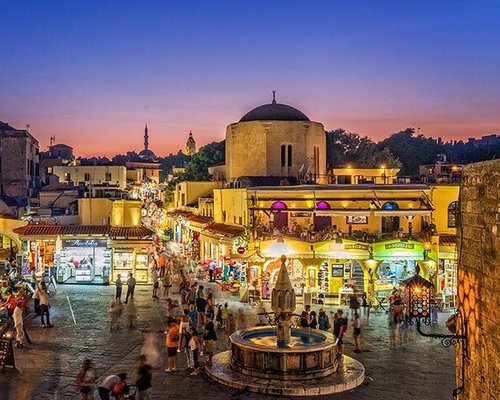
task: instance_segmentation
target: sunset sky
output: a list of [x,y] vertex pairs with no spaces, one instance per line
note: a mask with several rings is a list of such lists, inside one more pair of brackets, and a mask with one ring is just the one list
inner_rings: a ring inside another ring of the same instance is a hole
[[55,135],[57,142],[72,145],[77,155],[111,155],[129,150],[141,151],[144,123],[148,124],[152,149],[159,156],[182,149],[190,129],[199,144],[223,139],[226,127],[254,107],[271,101],[271,90],[277,89],[277,101],[299,108],[311,119],[323,123],[328,130],[341,127],[378,140],[407,127],[420,127],[424,135],[449,139],[463,139],[500,131],[500,1],[494,1],[281,1],[138,1],[116,0],[28,1],[2,1],[0,32],[0,119],[19,129],[31,124],[30,132],[40,140],[42,150],[46,149],[50,136]]

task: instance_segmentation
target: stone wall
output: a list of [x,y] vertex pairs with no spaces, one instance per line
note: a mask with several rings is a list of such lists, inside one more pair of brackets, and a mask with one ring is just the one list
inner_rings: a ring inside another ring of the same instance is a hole
[[[465,388],[459,399],[490,400],[496,398],[500,392],[499,374],[500,370],[500,228],[500,160],[467,165],[464,170],[459,200],[460,214],[459,218],[458,239],[459,268],[458,285],[459,308],[469,323],[468,360],[465,364]],[[461,349],[457,353],[457,377],[459,387],[461,383]]]

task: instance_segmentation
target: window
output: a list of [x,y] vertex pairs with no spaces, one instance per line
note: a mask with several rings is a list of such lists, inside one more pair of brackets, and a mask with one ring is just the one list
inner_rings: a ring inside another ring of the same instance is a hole
[[452,201],[448,207],[448,227],[450,228],[454,228],[456,227],[458,211],[458,201]]
[[286,145],[281,145],[281,166],[284,167],[286,166]]
[[185,193],[182,193],[181,196],[181,206],[185,206],[186,204],[186,197]]
[[53,172],[53,167],[47,167],[46,173],[48,174],[52,174]]
[[291,167],[292,165],[292,145],[288,145],[288,167]]
[[90,180],[90,173],[84,173],[84,181],[89,182]]
[[71,174],[69,173],[65,173],[64,178],[65,176],[65,181],[70,182],[71,180]]
[[314,146],[313,151],[314,149],[314,172],[317,177],[320,171],[319,164],[320,161],[319,159],[320,157],[319,152],[319,148],[318,146]]
[[112,173],[108,172],[106,172],[105,175],[105,181],[109,182],[110,181],[112,180]]

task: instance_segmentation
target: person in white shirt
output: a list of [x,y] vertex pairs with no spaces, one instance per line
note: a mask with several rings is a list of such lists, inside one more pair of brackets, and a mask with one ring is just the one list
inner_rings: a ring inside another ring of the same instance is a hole
[[126,386],[125,382],[127,378],[127,373],[119,373],[121,374],[107,376],[98,387],[98,392],[101,400],[110,400],[110,395],[117,384],[124,382]]
[[127,304],[129,297],[132,297],[133,299],[136,282],[135,278],[134,278],[132,273],[129,273],[129,277],[127,280],[127,290],[126,299],[124,303]]
[[[50,322],[50,314],[49,310],[50,308],[49,297],[46,285],[43,280],[37,288],[36,293],[39,299],[40,306],[41,312],[41,326],[50,328],[54,326]],[[45,315],[46,317],[47,324],[45,324]]]
[[27,341],[25,334],[23,320],[23,312],[22,305],[23,303],[19,301],[14,309],[12,317],[14,322],[14,326],[16,330],[16,340],[15,347],[23,347],[25,342]]

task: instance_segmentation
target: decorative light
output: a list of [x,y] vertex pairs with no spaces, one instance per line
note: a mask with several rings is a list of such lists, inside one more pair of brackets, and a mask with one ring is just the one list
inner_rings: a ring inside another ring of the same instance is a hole
[[421,330],[421,323],[427,326],[431,324],[430,311],[434,293],[434,285],[429,281],[419,275],[420,268],[416,266],[416,275],[402,282],[405,286],[406,316],[407,322],[412,325],[416,322],[417,331],[421,336],[439,339],[444,347],[449,347],[460,342],[462,351],[461,357],[462,363],[462,384],[453,390],[453,394],[454,398],[464,390],[465,379],[464,374],[465,367],[464,363],[468,356],[468,328],[467,321],[459,311],[454,314],[455,322],[461,324],[460,334],[455,333],[451,334],[432,334],[426,333]]

